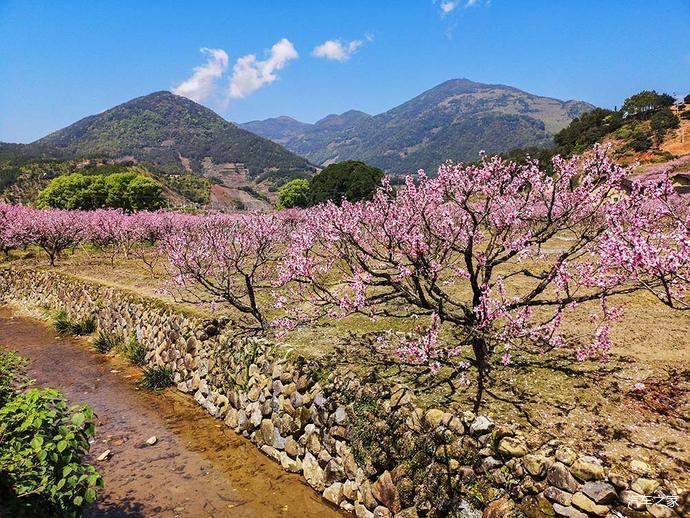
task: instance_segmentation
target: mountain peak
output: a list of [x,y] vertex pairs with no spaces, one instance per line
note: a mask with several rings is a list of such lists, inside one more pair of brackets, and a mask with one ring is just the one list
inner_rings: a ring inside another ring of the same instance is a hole
[[48,146],[57,149],[62,156],[87,157],[98,156],[115,158],[127,156],[142,162],[178,167],[196,172],[205,172],[205,160],[210,158],[211,164],[242,164],[253,177],[270,170],[277,173],[281,171],[308,171],[310,167],[307,161],[273,142],[236,126],[209,109],[187,98],[162,90],[138,97],[98,114],[87,117],[67,127],[52,133],[34,143],[38,147]]
[[501,153],[517,147],[550,147],[553,135],[568,124],[572,119],[593,108],[590,104],[579,101],[564,101],[531,94],[510,86],[498,84],[483,84],[464,78],[455,78],[436,85],[402,104],[376,116],[354,110],[328,115],[310,127],[300,127],[298,131],[278,131],[274,124],[257,124],[247,129],[277,141],[314,163],[321,164],[351,159],[360,160],[393,172],[409,172],[422,168],[433,171],[445,160],[467,161],[476,160],[482,150],[491,153]]

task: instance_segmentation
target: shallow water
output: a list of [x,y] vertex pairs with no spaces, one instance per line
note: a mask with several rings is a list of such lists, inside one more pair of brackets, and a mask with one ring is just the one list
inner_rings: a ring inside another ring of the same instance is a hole
[[[38,385],[59,389],[72,403],[89,403],[98,416],[97,433],[91,449],[91,459],[103,474],[106,486],[95,505],[86,512],[86,516],[268,517],[324,517],[340,515],[306,485],[299,476],[285,472],[259,452],[253,444],[204,412],[191,398],[171,389],[158,394],[137,389],[135,382],[138,372],[120,359],[102,355],[90,349],[84,340],[58,336],[46,323],[22,315],[7,307],[0,307],[0,344],[28,359],[28,373]],[[107,461],[98,462],[94,459],[109,448],[113,456]],[[146,439],[155,435],[159,441],[153,446],[146,445]]]

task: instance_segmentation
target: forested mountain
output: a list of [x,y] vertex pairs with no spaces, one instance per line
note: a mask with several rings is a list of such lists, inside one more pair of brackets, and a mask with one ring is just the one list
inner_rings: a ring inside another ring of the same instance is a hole
[[407,172],[422,168],[433,170],[445,159],[468,161],[476,159],[481,150],[491,153],[504,152],[514,148],[531,146],[548,147],[552,145],[553,135],[568,125],[571,120],[591,110],[594,106],[580,101],[565,101],[533,95],[509,86],[481,84],[464,79],[453,79],[445,82],[390,110],[375,116],[352,110],[339,115],[331,115],[311,125],[282,117],[247,123],[240,126],[280,143],[314,163],[323,164],[351,159],[361,160],[393,172]]
[[158,164],[175,165],[201,173],[203,159],[210,159],[214,164],[243,163],[253,177],[270,170],[285,171],[310,169],[307,161],[276,144],[240,128],[224,119],[213,111],[186,98],[163,91],[137,98],[96,115],[89,116],[65,128],[52,133],[30,145],[53,148],[73,157],[132,157],[138,161]]

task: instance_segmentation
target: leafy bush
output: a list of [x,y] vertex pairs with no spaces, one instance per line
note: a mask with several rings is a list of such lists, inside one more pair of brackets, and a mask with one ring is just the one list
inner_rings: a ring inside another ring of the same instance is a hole
[[685,110],[687,111],[682,112],[680,116],[683,119],[690,119],[690,110]]
[[107,353],[121,344],[123,340],[119,336],[112,333],[101,330],[96,338],[93,343],[94,348],[101,353]]
[[162,389],[173,385],[173,373],[171,369],[167,367],[156,366],[156,367],[144,367],[144,373],[139,383],[144,388],[154,390]]
[[646,151],[651,148],[652,144],[651,140],[647,134],[643,132],[638,132],[633,135],[631,140],[628,145],[632,149],[638,152],[642,152]]
[[384,175],[382,170],[359,161],[348,160],[340,163],[330,165],[325,168],[312,179],[309,189],[309,205],[315,205],[330,200],[338,204],[344,199],[354,202],[371,198],[373,194],[380,185]]
[[145,347],[136,338],[133,334],[128,341],[122,346],[122,351],[124,355],[132,364],[140,366],[144,365],[146,360],[145,359],[147,351]]
[[21,386],[25,380],[23,373],[23,368],[26,361],[15,353],[11,351],[6,352],[0,351],[0,406],[3,406]]
[[618,112],[600,108],[595,109],[573,120],[569,125],[554,136],[554,141],[560,153],[568,155],[569,154],[579,152],[590,147],[605,135],[620,128],[623,122],[622,115]]
[[89,440],[95,433],[92,410],[86,406],[68,406],[63,396],[56,390],[33,388],[25,392],[11,386],[21,384],[21,359],[13,353],[0,353],[0,371],[3,381],[2,400],[0,404],[0,514],[6,516],[81,516],[83,508],[95,500],[97,488],[103,488],[103,479],[93,466],[83,464],[84,457],[89,450]]
[[309,198],[309,181],[305,179],[294,179],[283,185],[278,192],[278,199],[276,204],[276,208],[280,209],[297,207],[304,208],[308,206]]
[[678,128],[680,124],[678,117],[672,112],[670,108],[664,108],[653,114],[650,120],[651,129],[655,136],[658,143],[662,141],[667,131],[670,129]]
[[147,210],[157,210],[165,204],[162,195],[162,186],[150,178],[133,171],[128,172],[111,174],[106,176],[75,173],[54,178],[38,196],[37,205],[42,208],[53,208],[91,210],[103,207],[121,208],[128,211]]
[[69,334],[77,336],[87,335],[93,333],[96,329],[96,322],[91,316],[81,321],[72,320],[64,310],[59,310],[54,317],[54,327],[59,334]]

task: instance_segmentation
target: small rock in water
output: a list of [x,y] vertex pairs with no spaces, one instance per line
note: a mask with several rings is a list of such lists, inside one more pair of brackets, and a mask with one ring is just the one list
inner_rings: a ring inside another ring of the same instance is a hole
[[157,442],[157,438],[155,435],[146,440],[146,444],[151,446],[156,444]]
[[111,454],[111,450],[105,450],[102,454],[98,456],[96,460],[99,461],[104,461],[110,458]]

